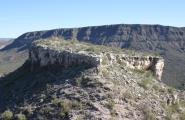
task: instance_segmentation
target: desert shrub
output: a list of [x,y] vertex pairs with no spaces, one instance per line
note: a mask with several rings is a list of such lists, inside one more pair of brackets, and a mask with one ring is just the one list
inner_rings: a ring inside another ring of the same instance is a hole
[[127,91],[123,93],[123,97],[128,99],[132,99],[133,98],[133,94],[132,96],[131,92]]
[[183,113],[179,115],[179,119],[181,120],[185,120],[185,113]]
[[111,110],[110,112],[112,117],[116,117],[118,115],[116,111],[117,110]]
[[11,120],[13,117],[13,112],[9,110],[4,111],[1,115],[2,119],[5,120]]
[[63,118],[68,115],[68,113],[72,108],[75,109],[81,109],[82,107],[82,106],[81,102],[75,101],[65,100],[61,100],[59,104],[61,112],[60,113],[61,117]]
[[86,51],[95,52],[93,53],[99,54],[101,51],[102,50],[98,47],[93,45],[89,45],[91,46],[87,48]]
[[170,86],[167,90],[169,94],[170,92],[172,94],[175,90],[175,88],[171,87]]
[[90,80],[88,77],[85,77],[81,76],[76,78],[75,79],[75,85],[78,86],[83,86],[81,85],[86,86]]
[[24,114],[20,113],[18,114],[17,114],[16,118],[17,116],[17,120],[26,120],[26,116]]
[[139,74],[144,74],[145,72],[145,70],[133,69],[132,71]]
[[174,104],[168,105],[164,102],[161,102],[161,105],[164,109],[166,113],[166,119],[168,120],[172,120],[172,114],[177,113],[179,113],[179,106],[181,105],[177,104]]
[[75,85],[79,87],[80,85],[81,87],[82,77],[78,77],[76,78],[75,79]]
[[151,80],[149,79],[145,79],[141,80],[139,83],[138,81],[139,86],[143,87],[144,89],[148,89],[149,85],[151,84]]
[[144,116],[144,120],[156,120],[156,116],[146,105],[143,110]]
[[108,103],[105,104],[105,108],[106,107],[110,110],[112,110],[115,104],[113,100],[109,100]]
[[160,87],[157,85],[153,85],[153,87],[152,87],[155,91],[159,91]]
[[149,70],[150,71],[146,71],[145,74],[145,78],[146,76],[149,80],[150,79],[154,77],[153,73]]
[[74,100],[73,102],[72,100],[72,108],[81,109],[82,109],[82,103],[78,101]]
[[107,65],[109,61],[107,57],[103,57],[102,60],[102,65]]
[[109,77],[109,73],[108,70],[104,69],[103,68],[102,73],[103,77],[108,78]]
[[72,108],[72,104],[71,101],[67,100],[61,100],[59,104],[60,107],[62,112],[65,113],[70,112],[68,111]]
[[54,97],[53,99],[52,97],[51,103],[54,105],[58,105],[58,104],[60,101],[61,100],[56,97]]

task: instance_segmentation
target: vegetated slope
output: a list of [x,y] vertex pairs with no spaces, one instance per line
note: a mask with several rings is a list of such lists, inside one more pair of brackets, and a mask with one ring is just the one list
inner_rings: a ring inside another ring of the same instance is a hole
[[[105,120],[112,119],[132,119],[139,120],[148,119],[152,120],[156,119],[178,119],[183,120],[185,117],[184,113],[185,109],[185,102],[183,97],[184,93],[171,88],[155,79],[151,72],[144,69],[143,70],[131,69],[121,62],[114,62],[107,59],[103,59],[100,66],[91,66],[88,62],[83,62],[83,64],[75,65],[75,62],[80,64],[84,54],[90,57],[95,54],[96,56],[106,53],[112,53],[112,55],[119,53],[117,52],[129,53],[129,52],[115,48],[107,47],[102,48],[102,46],[87,44],[86,45],[72,41],[61,42],[61,44],[52,40],[50,41],[39,41],[37,48],[31,49],[29,59],[23,66],[16,71],[8,75],[1,79],[0,90],[0,110],[2,113],[1,118],[9,117],[12,118],[25,117],[30,120],[37,119],[41,120],[68,119],[76,120],[77,119],[101,119]],[[130,56],[137,55],[138,59],[144,55],[140,54],[130,54]],[[72,54],[75,57],[68,57]],[[74,65],[68,66],[71,62]],[[44,50],[45,51],[38,51],[36,50]],[[130,53],[136,53],[131,51]]]
[[27,58],[27,53],[26,49],[25,51],[18,51],[17,48],[11,49],[5,51],[1,50],[2,49],[6,46],[12,43],[14,41],[12,40],[6,39],[2,39],[0,38],[0,75],[7,74],[15,70],[21,66],[25,61]]
[[184,60],[185,56],[184,51],[185,53],[185,28],[180,28],[167,26],[155,25],[131,25],[119,24],[117,25],[111,25],[99,26],[89,27],[66,29],[59,29],[44,31],[32,32],[26,33],[17,38],[12,44],[5,48],[4,50],[17,47],[21,49],[19,50],[27,49],[30,45],[32,41],[42,38],[46,38],[54,36],[59,37],[66,39],[74,39],[82,41],[90,42],[95,44],[99,44],[108,45],[124,48],[135,49],[133,50],[151,51],[160,52],[165,59],[166,60],[165,64],[165,68],[163,76],[163,82],[169,85],[182,88],[184,87],[185,69],[185,62]]

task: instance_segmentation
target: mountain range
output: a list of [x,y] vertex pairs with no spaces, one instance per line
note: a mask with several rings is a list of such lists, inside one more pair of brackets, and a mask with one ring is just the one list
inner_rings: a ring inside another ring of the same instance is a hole
[[[9,52],[13,50],[14,55],[19,54],[17,55],[21,56],[23,52],[24,54],[21,58],[23,63],[28,56],[27,51],[33,41],[40,39],[48,38],[53,37],[57,37],[62,38],[67,40],[70,39],[87,42],[95,44],[111,46],[130,49],[132,50],[152,52],[159,54],[165,58],[165,62],[164,73],[162,77],[162,81],[166,84],[174,87],[182,89],[184,88],[185,74],[185,27],[176,27],[157,25],[151,25],[129,24],[117,24],[115,25],[110,25],[96,26],[77,28],[65,28],[49,30],[41,31],[29,32],[22,35],[17,38],[10,44],[3,49],[1,53],[5,52]],[[18,64],[14,69],[18,66],[22,64]],[[11,71],[10,69],[6,71]],[[14,61],[17,58],[15,57]],[[3,55],[1,59],[5,57],[3,57]]]

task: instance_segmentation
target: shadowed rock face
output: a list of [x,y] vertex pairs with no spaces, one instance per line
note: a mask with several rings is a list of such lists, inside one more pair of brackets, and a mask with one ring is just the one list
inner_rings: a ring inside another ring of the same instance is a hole
[[44,31],[32,32],[26,33],[17,38],[15,42],[5,48],[5,50],[8,49],[18,47],[22,50],[23,49],[27,49],[33,41],[41,38],[56,37],[60,37],[66,39],[76,39],[82,41],[90,42],[96,44],[100,44],[114,46],[118,47],[131,49],[145,51],[156,51],[160,52],[165,59],[165,63],[164,73],[162,79],[166,84],[171,85],[182,88],[184,82],[185,74],[183,74],[185,70],[185,60],[184,62],[185,56],[185,28],[181,28],[165,26],[157,25],[131,25],[119,24],[117,25],[110,25],[90,27],[79,28],[65,29],[59,29]]

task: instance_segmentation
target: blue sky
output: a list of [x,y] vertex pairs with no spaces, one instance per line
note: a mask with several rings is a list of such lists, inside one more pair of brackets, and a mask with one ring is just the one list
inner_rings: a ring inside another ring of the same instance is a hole
[[129,24],[158,24],[174,26],[178,26],[180,27],[185,26],[185,0],[0,0],[0,38],[8,37],[9,38],[13,37],[17,37],[22,34],[29,31],[44,30],[58,28],[71,27],[92,26],[96,25],[113,24],[118,24],[122,23]]

